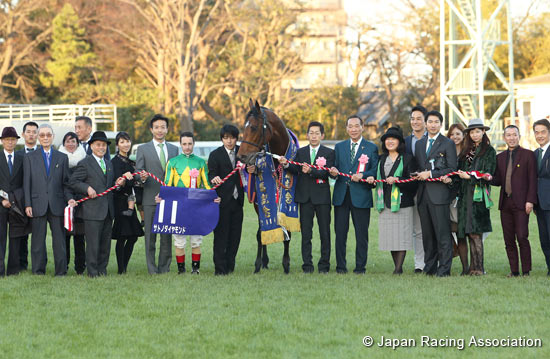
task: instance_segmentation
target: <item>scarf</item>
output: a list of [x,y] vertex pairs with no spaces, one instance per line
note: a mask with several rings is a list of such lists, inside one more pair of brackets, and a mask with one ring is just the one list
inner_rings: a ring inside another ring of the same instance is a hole
[[[400,208],[401,197],[401,193],[399,187],[395,184],[391,186],[391,212],[398,212]],[[376,197],[376,203],[375,205],[378,212],[382,212],[385,206],[384,201],[384,182],[378,182],[376,185],[376,189],[375,193]],[[403,170],[403,156],[401,155],[395,160],[400,161],[397,168],[393,175],[394,177],[398,177],[402,176]],[[382,180],[380,168],[384,165],[381,160],[378,165],[377,174],[377,179]]]

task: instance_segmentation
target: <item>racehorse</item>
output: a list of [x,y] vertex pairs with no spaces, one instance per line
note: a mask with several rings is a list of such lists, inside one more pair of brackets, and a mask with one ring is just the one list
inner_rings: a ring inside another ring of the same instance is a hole
[[[268,146],[271,153],[284,156],[290,142],[290,137],[284,123],[272,110],[260,106],[258,101],[253,102],[250,98],[249,103],[250,110],[246,116],[243,137],[237,156],[245,165],[254,165],[258,156],[264,156]],[[267,268],[269,260],[266,245],[262,245],[260,228],[258,228],[257,235],[258,249],[255,264],[255,273],[259,272],[261,267]],[[290,238],[290,231],[289,234],[289,240],[284,240],[284,252],[282,262],[285,274],[289,274],[290,264],[289,248]],[[253,203],[257,214],[259,210],[257,204]],[[278,165],[278,161],[273,159],[276,169]],[[276,176],[275,172],[271,175]]]

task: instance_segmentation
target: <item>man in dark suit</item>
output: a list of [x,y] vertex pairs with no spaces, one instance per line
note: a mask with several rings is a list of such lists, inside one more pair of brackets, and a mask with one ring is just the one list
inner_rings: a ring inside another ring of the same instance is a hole
[[[88,276],[93,277],[100,275],[107,275],[107,267],[110,256],[112,223],[114,216],[114,209],[113,196],[111,192],[101,197],[96,196],[115,184],[113,168],[111,162],[105,158],[107,147],[110,143],[103,131],[96,131],[90,139],[89,144],[92,150],[92,155],[87,156],[74,168],[69,184],[76,193],[90,197],[90,199],[85,201],[81,204],[84,221],[84,226],[86,246],[86,261]],[[125,179],[121,177],[115,182],[119,185],[124,185]]]
[[[172,255],[171,235],[160,234],[160,239],[158,267],[156,263],[156,242],[157,234],[151,232],[156,207],[155,196],[159,194],[160,188],[160,184],[152,178],[148,178],[147,174],[142,174],[141,179],[144,184],[143,197],[142,201],[145,216],[144,220],[145,224],[145,251],[148,270],[150,274],[164,273],[169,272]],[[166,165],[171,158],[177,156],[179,151],[177,147],[166,142],[165,137],[168,132],[168,128],[169,122],[167,118],[161,115],[157,114],[150,120],[150,130],[153,136],[153,140],[138,147],[136,159],[136,171],[148,171],[161,179],[165,179],[165,173]]]
[[[411,109],[410,118],[410,124],[413,132],[405,138],[405,151],[413,156],[415,155],[415,150],[416,142],[426,136],[426,130],[425,117],[427,110],[422,106],[418,105]],[[415,273],[422,273],[424,266],[424,252],[422,236],[422,232],[420,218],[418,211],[417,201],[415,195],[415,204],[413,208],[413,231],[412,235],[413,239],[413,246],[415,254]]]
[[[92,150],[90,146],[90,138],[91,140],[93,126],[92,125],[92,121],[89,117],[85,116],[77,116],[75,120],[75,132],[77,135],[80,142],[80,146],[84,149],[87,155],[92,155]],[[106,160],[110,160],[110,153],[108,145],[105,157]]]
[[64,209],[67,203],[74,206],[75,202],[71,191],[67,185],[69,177],[68,156],[51,147],[54,137],[53,130],[49,124],[43,124],[39,127],[38,136],[42,148],[29,153],[24,156],[24,185],[25,209],[27,216],[32,218],[31,256],[33,274],[45,275],[46,267],[46,239],[47,223],[50,224],[56,276],[62,276],[66,274],[67,268],[65,237],[63,226]]
[[356,262],[354,273],[359,274],[364,274],[368,255],[368,231],[370,219],[370,209],[373,205],[371,189],[370,184],[358,182],[364,178],[374,181],[378,160],[378,150],[376,145],[362,138],[363,126],[363,120],[355,114],[347,119],[346,130],[350,138],[335,145],[335,164],[330,171],[331,176],[336,177],[340,171],[353,177],[338,176],[333,191],[333,203],[335,210],[335,226],[336,238],[335,243],[337,264],[336,269],[337,273],[343,274],[347,273],[346,254],[346,245],[349,226],[349,216],[351,212],[356,238]]
[[[307,166],[288,165],[289,171],[298,175],[295,198],[295,202],[299,203],[301,235],[302,239],[302,255],[303,263],[302,268],[304,273],[312,273],[314,269],[312,258],[312,243],[313,219],[316,214],[319,229],[321,244],[321,256],[318,263],[318,273],[328,273],[330,268],[330,254],[331,250],[330,233],[331,209],[330,187],[328,181],[328,172],[324,170],[317,170]],[[315,165],[317,161],[321,160],[322,166],[330,168],[334,166],[335,151],[320,144],[324,136],[324,127],[321,123],[314,121],[309,123],[307,137],[310,145],[300,148],[297,152],[295,162],[307,163]],[[280,163],[287,166],[286,159],[280,159]]]
[[550,152],[548,148],[550,144],[550,122],[546,119],[542,119],[534,122],[533,127],[535,138],[540,147],[535,152],[535,157],[537,162],[538,174],[537,187],[538,199],[535,211],[537,218],[541,248],[543,252],[548,270],[547,274],[550,276]]
[[[241,237],[243,217],[243,212],[244,194],[239,172],[229,178],[226,182],[216,189],[218,195],[221,199],[219,220],[214,232],[213,257],[215,268],[215,275],[223,275],[232,273],[234,270],[236,257]],[[208,174],[210,182],[214,185],[221,183],[223,178],[229,174],[235,167],[236,163],[236,154],[240,148],[236,144],[239,135],[239,131],[235,126],[227,124],[222,127],[220,134],[223,145],[212,152],[211,153],[208,160]]]
[[492,185],[501,187],[499,205],[504,240],[511,271],[510,276],[519,276],[519,263],[518,250],[516,244],[516,236],[519,247],[523,275],[529,275],[531,268],[531,248],[528,238],[529,232],[528,228],[529,220],[529,215],[537,201],[537,166],[535,157],[532,151],[519,147],[520,136],[518,127],[509,124],[504,130],[504,139],[509,149],[497,155],[497,165]]
[[452,242],[450,222],[450,212],[451,192],[448,186],[440,181],[428,183],[427,179],[443,176],[457,169],[457,158],[455,144],[448,138],[440,134],[441,127],[443,123],[443,116],[437,111],[431,111],[426,114],[426,126],[428,135],[417,142],[415,149],[415,157],[420,171],[416,179],[421,181],[417,194],[418,209],[421,220],[423,243],[425,254],[425,264],[424,271],[427,275],[450,276],[452,260]]
[[[37,147],[38,133],[38,124],[32,121],[25,123],[22,130],[22,135],[25,141],[24,148],[16,151],[18,153],[25,154],[36,150],[38,146]],[[20,244],[20,266],[21,270],[27,270],[28,266],[28,235],[23,236],[25,237],[21,237]]]
[[[8,226],[8,222],[10,227],[14,224],[9,223],[9,212],[12,205],[10,198],[14,196],[14,191],[23,187],[23,154],[14,151],[17,141],[19,137],[14,127],[4,127],[0,138],[3,148],[2,154],[0,156],[0,198],[2,206],[0,206],[0,276],[18,274],[20,269],[19,257],[21,237],[14,237],[10,232],[9,241],[9,252],[7,270],[5,264],[5,257],[7,246]],[[9,231],[12,232],[12,227]]]

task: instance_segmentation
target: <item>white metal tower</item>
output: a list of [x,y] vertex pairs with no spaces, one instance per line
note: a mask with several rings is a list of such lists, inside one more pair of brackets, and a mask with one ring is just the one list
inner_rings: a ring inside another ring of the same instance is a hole
[[[440,101],[441,112],[447,120],[446,128],[453,123],[462,122],[467,125],[471,118],[481,118],[490,127],[489,136],[494,143],[502,139],[502,115],[508,106],[511,118],[515,116],[515,106],[513,98],[513,59],[512,26],[510,8],[510,0],[440,0]],[[508,54],[508,76],[504,75],[493,59],[494,53],[498,46],[507,46]],[[489,70],[497,77],[500,89],[486,89],[486,81]],[[498,105],[494,111],[487,109],[486,102],[487,97],[493,97]],[[496,5],[484,14],[481,3],[486,1]],[[503,40],[501,34],[501,25],[505,20],[507,25],[507,35]]]

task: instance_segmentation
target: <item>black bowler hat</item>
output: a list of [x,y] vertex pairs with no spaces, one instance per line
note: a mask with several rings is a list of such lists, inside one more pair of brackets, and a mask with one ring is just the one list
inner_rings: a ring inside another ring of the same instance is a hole
[[383,143],[384,142],[386,138],[390,137],[398,139],[401,143],[404,143],[404,140],[402,131],[400,127],[390,127],[386,132],[381,138],[381,142]]
[[102,141],[109,145],[111,144],[110,140],[109,142],[105,133],[106,132],[101,131],[95,131],[92,136],[88,142],[88,144],[90,144],[96,141]]
[[2,135],[0,138],[0,139],[9,138],[15,138],[19,139],[21,137],[19,136],[18,136],[15,128],[13,127],[4,127],[2,131]]

